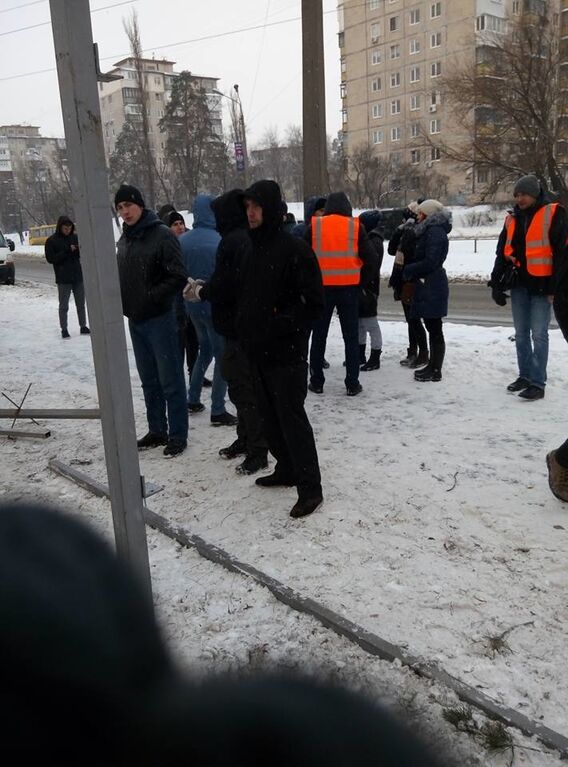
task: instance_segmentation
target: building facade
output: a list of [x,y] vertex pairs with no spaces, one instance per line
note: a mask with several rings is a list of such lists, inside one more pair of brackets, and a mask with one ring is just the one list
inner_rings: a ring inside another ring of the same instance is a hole
[[538,5],[537,12],[554,14],[560,38],[563,34],[562,11],[568,4],[563,0],[376,0],[345,0],[339,3],[339,43],[341,60],[342,132],[344,154],[348,159],[360,145],[372,147],[375,155],[389,163],[395,184],[398,167],[415,168],[417,181],[427,173],[436,173],[444,180],[445,200],[448,204],[470,203],[481,199],[490,180],[486,169],[454,162],[439,148],[468,142],[468,133],[443,96],[443,77],[462,67],[474,69],[482,65],[491,37],[506,33],[506,18],[531,11],[532,5]]
[[[142,122],[141,90],[138,86],[138,77],[134,59],[130,57],[117,62],[109,73],[120,79],[99,83],[99,93],[105,150],[108,159],[115,149],[116,141],[128,116],[135,122]],[[150,146],[159,172],[164,171],[165,161],[164,154],[167,136],[159,130],[159,122],[164,115],[166,106],[171,96],[172,83],[179,74],[173,70],[176,62],[156,58],[141,60],[148,106],[147,110]],[[192,75],[197,85],[205,91],[211,117],[214,132],[222,138],[223,133],[221,97],[217,90],[218,78],[199,75]]]

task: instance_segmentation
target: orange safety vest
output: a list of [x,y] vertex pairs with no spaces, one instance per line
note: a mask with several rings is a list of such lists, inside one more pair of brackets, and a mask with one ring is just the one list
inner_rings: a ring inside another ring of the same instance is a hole
[[358,254],[359,219],[336,214],[332,214],[321,217],[312,217],[312,247],[318,259],[324,286],[345,286],[358,285],[360,281],[360,271],[363,263]]
[[[553,272],[553,254],[549,236],[551,221],[558,204],[553,202],[542,207],[535,213],[527,230],[525,249],[527,270],[530,275],[537,277],[551,277]],[[508,215],[505,220],[505,225],[507,236],[503,254],[518,266],[518,262],[514,255],[513,240],[516,224],[514,216]]]

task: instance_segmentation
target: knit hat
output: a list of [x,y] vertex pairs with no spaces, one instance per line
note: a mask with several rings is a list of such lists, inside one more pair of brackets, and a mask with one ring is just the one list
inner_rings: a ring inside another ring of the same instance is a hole
[[419,203],[416,201],[411,201],[408,205],[407,207],[410,212],[411,213],[415,215],[419,212]]
[[531,174],[532,175],[526,175],[522,177],[516,182],[513,193],[514,196],[518,194],[526,194],[534,198],[538,198],[542,191],[540,182],[536,176]]
[[175,211],[171,211],[168,216],[166,222],[169,228],[176,222],[180,220],[185,227],[185,221],[183,216],[179,212]]
[[443,210],[443,205],[438,201],[434,199],[426,199],[418,205],[418,212],[422,213],[426,216],[432,215]]
[[145,209],[145,204],[141,192],[135,187],[131,185],[122,184],[115,195],[115,208],[122,202],[131,202]]

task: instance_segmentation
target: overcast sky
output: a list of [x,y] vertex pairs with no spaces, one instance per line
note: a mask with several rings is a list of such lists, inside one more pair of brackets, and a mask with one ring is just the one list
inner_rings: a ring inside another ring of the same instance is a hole
[[[258,143],[267,127],[277,126],[282,136],[288,124],[301,124],[302,111],[301,88],[301,47],[300,0],[137,0],[127,3],[122,0],[91,0],[93,35],[99,46],[102,70],[110,69],[113,63],[128,54],[128,45],[122,22],[135,9],[138,15],[145,55],[177,61],[176,70],[188,69],[198,74],[220,77],[219,88],[226,93],[238,82],[251,145]],[[49,12],[49,0],[0,0],[0,124],[26,123],[40,126],[43,136],[63,136],[63,131]],[[336,0],[324,0],[326,62],[327,132],[334,137],[340,127],[339,81],[340,77]],[[22,77],[15,76],[44,69],[53,71]],[[14,30],[44,23],[40,27],[18,31]],[[235,32],[246,27],[259,27],[249,31]],[[217,36],[201,41],[195,38]],[[225,113],[225,126],[230,123]]]

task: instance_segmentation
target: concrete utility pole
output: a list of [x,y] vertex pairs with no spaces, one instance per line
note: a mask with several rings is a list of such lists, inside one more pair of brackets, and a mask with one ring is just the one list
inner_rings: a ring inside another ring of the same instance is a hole
[[302,0],[303,101],[303,163],[304,197],[326,194],[329,188],[327,165],[327,145],[325,103],[325,84],[323,30],[323,13],[322,0]]
[[117,553],[132,565],[151,596],[151,585],[143,507],[142,489],[137,449],[132,397],[113,230],[108,208],[109,200],[97,83],[98,63],[95,58],[90,15],[89,0],[50,0],[51,17],[73,197],[78,223],[87,302],[92,333],[92,343]]

